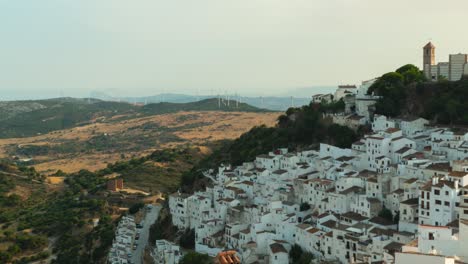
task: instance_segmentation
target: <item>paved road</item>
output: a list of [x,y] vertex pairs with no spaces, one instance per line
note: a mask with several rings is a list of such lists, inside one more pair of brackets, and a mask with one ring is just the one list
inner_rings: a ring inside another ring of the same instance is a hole
[[158,204],[157,206],[153,205],[153,208],[150,210],[145,209],[143,210],[147,210],[145,215],[143,228],[139,229],[140,233],[140,237],[138,241],[138,245],[135,251],[133,249],[132,262],[136,264],[141,264],[143,263],[143,259],[144,251],[147,245],[148,245],[149,231],[151,225],[157,220],[161,207]]

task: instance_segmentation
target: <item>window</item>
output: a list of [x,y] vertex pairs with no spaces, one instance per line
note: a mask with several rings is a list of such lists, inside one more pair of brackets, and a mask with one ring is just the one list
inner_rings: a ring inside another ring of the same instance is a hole
[[450,202],[446,201],[445,200],[444,205],[450,207]]
[[426,192],[422,191],[421,194],[421,198],[424,199],[424,193]]
[[440,190],[434,190],[434,194],[436,195],[440,195]]
[[448,191],[447,191],[445,191],[445,195],[447,195],[448,197],[449,193]]
[[441,201],[439,200],[435,200],[435,204],[440,205],[441,205]]
[[[430,232],[429,235],[429,240],[434,240],[434,234]],[[436,224],[437,226],[437,221]]]

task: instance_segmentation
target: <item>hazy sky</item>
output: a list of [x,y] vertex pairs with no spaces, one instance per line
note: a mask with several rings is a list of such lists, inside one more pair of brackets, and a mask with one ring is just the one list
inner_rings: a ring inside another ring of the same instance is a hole
[[28,0],[0,0],[0,96],[33,94],[38,95],[83,95],[95,90],[121,95],[149,95],[164,92],[187,93],[229,91],[244,94],[274,94],[300,87],[355,83],[380,75],[406,63],[421,64],[422,47],[430,38],[436,44],[437,60],[447,60],[449,53],[468,52],[468,36],[465,32],[468,7],[467,0],[272,0]]

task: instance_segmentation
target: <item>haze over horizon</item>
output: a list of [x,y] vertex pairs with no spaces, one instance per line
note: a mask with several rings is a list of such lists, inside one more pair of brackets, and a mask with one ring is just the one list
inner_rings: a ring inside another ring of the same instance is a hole
[[446,61],[451,53],[468,52],[468,35],[452,30],[460,27],[468,9],[468,1],[454,0],[449,4],[436,0],[390,1],[384,2],[372,0],[330,0],[326,1],[306,0],[240,0],[232,2],[215,0],[183,1],[142,0],[137,3],[122,0],[80,1],[43,0],[39,1],[0,1],[0,33],[2,37],[0,44],[0,98],[41,98],[63,96],[85,97],[94,90],[116,96],[147,96],[161,93],[214,94],[227,92],[248,95],[280,95],[301,87],[323,87],[341,84],[357,84],[363,80],[370,79],[408,63],[421,67],[422,46],[431,39],[436,46],[437,61]]

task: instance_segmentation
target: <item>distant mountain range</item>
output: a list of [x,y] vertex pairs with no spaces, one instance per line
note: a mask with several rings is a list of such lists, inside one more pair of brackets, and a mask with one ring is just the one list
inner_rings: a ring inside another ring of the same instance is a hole
[[57,130],[65,129],[77,126],[89,124],[93,122],[113,122],[117,120],[129,119],[137,117],[170,113],[182,111],[229,111],[252,112],[267,112],[271,110],[262,109],[252,106],[244,102],[239,102],[232,100],[204,99],[196,102],[176,103],[162,102],[162,103],[132,104],[125,102],[121,102],[105,101],[97,99],[55,98],[56,99],[21,101],[0,101],[0,138],[23,137],[46,133]]
[[[226,101],[237,101],[248,104],[257,108],[266,109],[277,111],[283,111],[292,106],[296,107],[309,104],[311,99],[311,98],[291,96],[276,96],[256,97],[234,96],[221,96]],[[208,96],[204,95],[200,96],[196,96],[183,94],[175,94],[169,93],[143,97],[113,97],[104,93],[94,92],[90,94],[92,98],[96,98],[108,101],[121,101],[125,102],[143,104],[163,102],[174,103],[188,103],[213,98],[213,96]]]

